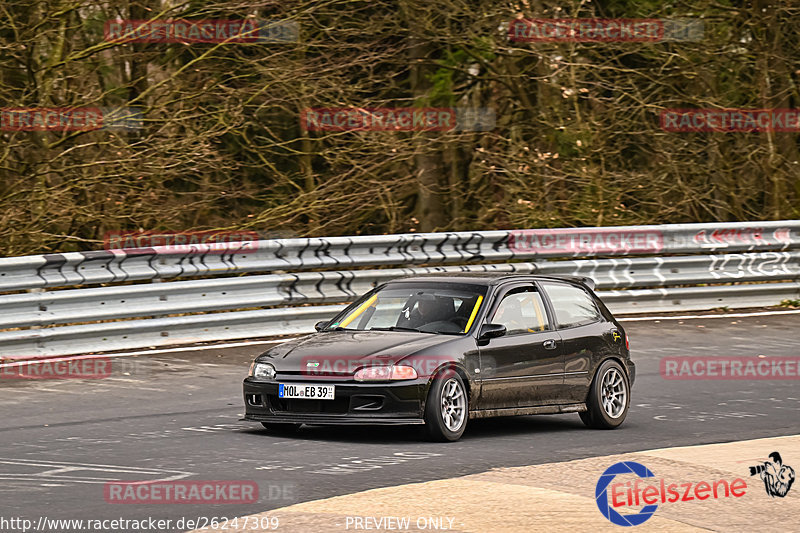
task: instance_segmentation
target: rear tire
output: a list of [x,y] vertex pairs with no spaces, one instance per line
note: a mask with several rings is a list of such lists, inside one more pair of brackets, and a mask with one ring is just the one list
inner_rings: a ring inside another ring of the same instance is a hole
[[458,440],[464,432],[467,425],[469,410],[467,391],[462,378],[454,370],[447,370],[435,376],[428,392],[425,411],[425,423],[428,436],[432,440],[440,442],[450,442]]
[[261,422],[261,425],[266,429],[272,432],[277,433],[292,433],[296,431],[300,428],[301,424],[293,423]]
[[581,419],[587,427],[598,429],[613,429],[620,426],[626,417],[630,402],[630,387],[628,378],[621,366],[615,360],[606,360],[598,369],[593,380],[586,403],[588,411],[579,413]]

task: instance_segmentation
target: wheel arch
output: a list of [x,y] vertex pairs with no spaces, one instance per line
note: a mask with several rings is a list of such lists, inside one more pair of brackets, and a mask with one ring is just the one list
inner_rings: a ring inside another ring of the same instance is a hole
[[597,375],[597,372],[602,365],[607,361],[612,360],[619,364],[622,368],[626,376],[630,382],[630,378],[629,371],[627,365],[624,360],[624,358],[617,354],[611,353],[610,354],[606,354],[599,359],[597,364],[594,369],[593,378]]
[[456,362],[454,360],[440,364],[431,374],[426,385],[424,395],[422,408],[424,412],[425,406],[430,389],[437,376],[446,370],[451,369],[460,376],[466,389],[468,402],[468,408],[472,405],[473,399],[473,385],[465,368]]

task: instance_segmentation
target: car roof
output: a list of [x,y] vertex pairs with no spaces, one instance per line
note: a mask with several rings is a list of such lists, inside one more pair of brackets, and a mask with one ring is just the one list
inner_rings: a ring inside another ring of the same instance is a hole
[[504,272],[455,272],[453,273],[439,273],[423,274],[405,277],[392,280],[386,283],[412,283],[416,281],[451,283],[461,283],[481,285],[498,285],[505,282],[539,280],[558,281],[563,281],[575,283],[585,283],[590,280],[576,276],[558,275],[524,274]]

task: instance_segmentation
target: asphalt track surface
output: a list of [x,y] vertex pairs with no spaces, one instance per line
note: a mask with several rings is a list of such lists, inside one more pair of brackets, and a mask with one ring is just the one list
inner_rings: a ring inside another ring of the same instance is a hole
[[[243,516],[301,502],[376,488],[484,472],[493,468],[539,464],[664,447],[723,442],[800,433],[800,389],[797,381],[667,381],[659,375],[659,359],[665,356],[696,355],[798,355],[800,314],[780,316],[625,322],[638,372],[629,414],[622,428],[612,431],[586,430],[576,414],[471,421],[461,441],[448,444],[425,442],[416,427],[331,428],[306,426],[292,436],[273,435],[256,424],[238,421],[242,414],[241,383],[251,359],[265,348],[261,345],[126,358],[126,373],[99,380],[0,380],[0,503],[0,518],[38,518],[129,519],[155,518],[188,519]],[[259,502],[247,505],[127,505],[106,503],[102,492],[105,481],[142,481],[177,477],[186,480],[255,480],[259,486]]]

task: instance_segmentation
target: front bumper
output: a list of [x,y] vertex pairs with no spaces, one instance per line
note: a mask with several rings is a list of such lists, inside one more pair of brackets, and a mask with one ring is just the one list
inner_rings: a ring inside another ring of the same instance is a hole
[[424,402],[428,380],[421,379],[390,383],[364,383],[334,380],[329,381],[287,378],[279,382],[286,383],[331,384],[336,386],[334,400],[298,399],[288,399],[278,398],[278,382],[257,380],[249,376],[242,382],[245,406],[245,421],[348,425],[365,424],[423,424]]

